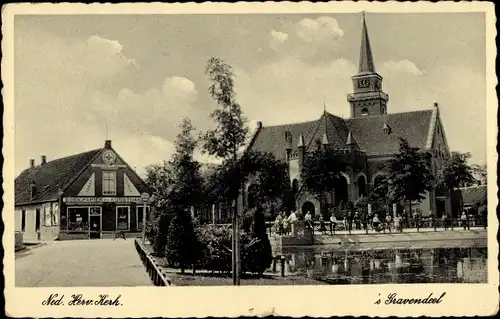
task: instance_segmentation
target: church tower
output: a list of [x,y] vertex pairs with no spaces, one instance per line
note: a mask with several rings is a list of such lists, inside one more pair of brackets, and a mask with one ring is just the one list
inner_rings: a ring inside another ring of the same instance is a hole
[[382,115],[387,113],[387,109],[388,95],[382,91],[382,77],[376,72],[368,34],[364,12],[363,15],[363,20],[359,66],[358,74],[357,74],[352,77],[354,93],[348,94],[347,99],[351,107],[351,117],[359,117],[373,115]]

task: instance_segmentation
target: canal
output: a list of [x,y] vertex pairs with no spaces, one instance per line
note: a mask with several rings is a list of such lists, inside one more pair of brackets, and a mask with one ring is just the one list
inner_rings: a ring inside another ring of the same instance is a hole
[[[451,240],[446,242],[440,241],[430,241],[418,243],[401,242],[384,245],[376,244],[344,245],[332,246],[284,247],[282,254],[285,256],[284,266],[286,275],[300,275],[330,284],[378,284],[401,283],[487,283],[487,253],[486,240]],[[275,271],[281,272],[281,265],[277,262]]]

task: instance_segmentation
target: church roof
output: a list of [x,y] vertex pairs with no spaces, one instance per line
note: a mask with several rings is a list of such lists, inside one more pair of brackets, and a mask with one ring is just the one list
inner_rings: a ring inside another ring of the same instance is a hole
[[[432,110],[418,111],[344,119],[326,112],[323,113],[319,120],[307,122],[264,127],[258,131],[250,148],[256,150],[273,153],[278,158],[284,160],[286,155],[286,146],[285,131],[291,132],[293,140],[298,142],[298,137],[303,133],[306,150],[313,146],[315,140],[322,141],[325,133],[332,148],[341,149],[348,149],[346,144],[351,131],[351,140],[354,144],[355,148],[365,152],[370,156],[379,155],[391,155],[399,151],[399,137],[406,139],[411,146],[425,149],[432,117]],[[384,124],[388,125],[391,129],[389,134],[384,133]],[[297,142],[292,143],[295,150]]]
[[[24,170],[15,180],[15,205],[57,200],[59,190],[65,188],[83,169],[89,165],[92,161],[103,149],[93,150],[54,160],[38,166]],[[31,185],[33,181],[36,186],[36,191],[35,196],[31,199]]]
[[296,150],[299,143],[299,138],[302,134],[304,140],[304,144],[306,151],[324,141],[325,134],[330,147],[337,149],[347,149],[346,143],[349,131],[345,121],[339,117],[325,111],[318,120],[306,122],[263,127],[257,132],[252,144],[250,145],[250,149],[258,150],[264,152],[268,152],[273,154],[279,159],[285,160],[287,143],[285,137],[287,131],[292,135],[292,152]]
[[[426,149],[426,144],[429,132],[433,110],[422,110],[417,111],[360,117],[353,118],[345,120],[361,150],[367,153],[367,155],[390,155],[398,152],[399,148],[399,137],[406,139],[411,147],[417,147],[423,150]],[[384,123],[390,127],[390,135],[384,132]]]

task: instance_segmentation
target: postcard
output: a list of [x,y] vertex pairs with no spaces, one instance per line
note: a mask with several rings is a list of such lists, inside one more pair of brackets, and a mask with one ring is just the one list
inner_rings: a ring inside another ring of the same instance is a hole
[[494,5],[476,2],[440,3],[377,3],[241,2],[237,3],[131,4],[10,4],[3,7],[2,73],[4,110],[4,265],[6,312],[11,317],[223,317],[254,316],[461,316],[490,315],[498,312],[497,161],[496,35]]

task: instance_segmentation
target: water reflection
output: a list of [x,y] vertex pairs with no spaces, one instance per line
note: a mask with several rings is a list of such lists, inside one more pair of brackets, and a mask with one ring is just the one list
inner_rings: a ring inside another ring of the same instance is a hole
[[[364,250],[334,249],[319,252],[316,247],[304,248],[297,247],[294,251],[286,253],[285,274],[299,274],[332,284],[361,284],[394,283],[483,283],[487,282],[487,247],[460,248],[388,249],[372,249]],[[277,272],[281,268],[277,265]]]

